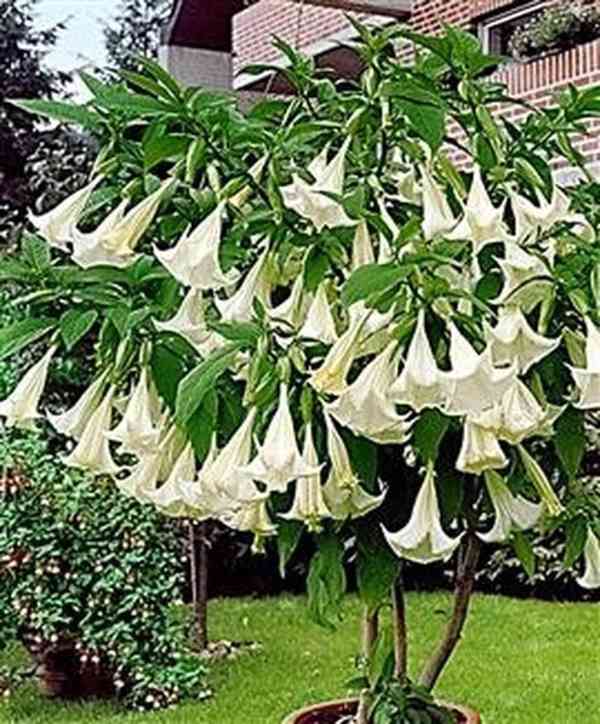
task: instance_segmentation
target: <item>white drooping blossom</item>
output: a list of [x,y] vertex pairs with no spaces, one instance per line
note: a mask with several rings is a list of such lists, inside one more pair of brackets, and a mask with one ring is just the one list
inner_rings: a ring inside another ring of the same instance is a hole
[[423,193],[422,205],[423,209],[423,220],[422,227],[424,238],[430,240],[437,236],[446,234],[452,230],[457,224],[457,219],[454,217],[444,193],[439,187],[428,170],[425,166],[420,166],[421,178],[421,182]]
[[114,394],[115,390],[111,386],[97,408],[90,417],[74,450],[63,461],[68,466],[83,469],[97,475],[116,475],[120,469],[113,459],[111,453],[107,434],[110,428],[112,416]]
[[[253,187],[249,184],[244,186],[235,194],[228,199],[229,205],[239,209],[247,202],[252,195],[254,191]],[[265,154],[252,165],[248,171],[248,174],[255,183],[259,183],[269,158],[268,154]]]
[[238,429],[210,464],[204,464],[202,471],[202,482],[212,490],[216,490],[219,494],[237,503],[251,500],[256,496],[257,488],[249,477],[241,471],[250,463],[252,449],[253,429],[257,411],[255,407],[248,412],[244,421]]
[[227,496],[220,493],[208,474],[218,455],[215,436],[214,435],[211,447],[199,471],[194,479],[180,479],[179,484],[179,489],[189,517],[198,520],[217,519],[236,507],[236,503]]
[[154,452],[144,454],[138,462],[131,470],[127,477],[116,479],[115,483],[121,493],[128,497],[133,498],[142,503],[150,503],[152,495],[156,489],[159,483],[161,470],[162,458],[160,450],[156,449]]
[[335,322],[327,296],[326,287],[325,283],[321,283],[309,307],[303,324],[298,334],[302,338],[312,339],[317,340],[325,344],[332,344],[336,342],[338,338],[336,330]]
[[360,340],[364,322],[362,318],[351,322],[347,330],[337,340],[332,346],[320,367],[312,373],[308,381],[319,393],[340,395],[347,388],[347,377],[351,367],[359,352]]
[[[422,196],[421,188],[417,180],[416,172],[414,166],[410,165],[407,171],[395,170],[391,176],[396,188],[396,194],[395,198],[400,202],[415,205],[420,205]],[[400,149],[396,148],[393,153],[392,162],[400,166],[404,165],[402,159]]]
[[328,412],[342,425],[349,428],[356,434],[382,444],[399,444],[405,442],[410,432],[411,423],[407,415],[399,415],[389,394],[390,388],[396,376],[394,359],[396,345],[392,343],[367,365],[352,384],[348,386],[335,402],[327,405]]
[[600,332],[590,319],[585,318],[587,334],[585,353],[586,357],[586,369],[570,367],[575,383],[579,393],[579,399],[576,406],[584,410],[588,410],[600,408]]
[[448,386],[448,395],[446,407],[447,414],[476,416],[500,401],[516,377],[516,365],[500,369],[493,366],[489,347],[479,355],[472,346],[453,323],[450,323],[450,355],[451,371],[443,374]]
[[195,455],[192,445],[188,442],[179,456],[166,482],[158,488],[154,488],[146,494],[146,498],[164,514],[170,517],[188,517],[191,512],[186,502],[181,482],[192,480],[196,477],[196,468]]
[[491,408],[483,412],[477,419],[478,424],[491,431],[500,439],[505,440],[515,445],[535,434],[545,434],[562,411],[561,407],[555,411],[543,408],[529,389],[521,379],[515,379],[500,401]]
[[506,240],[507,232],[503,221],[505,202],[499,207],[494,207],[483,182],[479,166],[474,167],[473,178],[464,211],[464,216],[458,225],[448,234],[448,238],[460,240],[465,239],[472,242],[474,252],[478,253],[486,244]]
[[390,395],[396,403],[408,405],[418,413],[426,408],[443,407],[446,395],[446,385],[442,374],[437,365],[425,328],[425,312],[420,310],[415,331],[408,349],[405,363],[399,378],[390,386]]
[[268,496],[257,494],[253,500],[244,503],[234,510],[227,512],[221,517],[221,521],[230,528],[242,532],[249,532],[255,535],[255,540],[253,547],[253,552],[261,552],[263,549],[263,538],[274,535],[277,531],[277,527],[270,519],[267,507]]
[[318,532],[321,528],[321,520],[331,516],[324,499],[319,462],[313,439],[312,425],[308,424],[306,429],[302,456],[306,465],[319,471],[313,474],[300,478],[296,482],[296,489],[292,505],[289,511],[279,515],[284,519],[301,521],[312,531]]
[[159,443],[161,431],[154,413],[155,411],[146,367],[142,367],[138,382],[133,391],[122,419],[114,429],[107,433],[107,437],[113,441],[121,443],[123,451],[135,454],[145,454],[153,451]]
[[186,295],[174,317],[164,323],[154,319],[154,325],[158,331],[181,335],[203,358],[226,343],[219,334],[208,327],[205,321],[204,310],[205,302],[201,291],[192,288]]
[[542,301],[548,298],[552,291],[553,281],[547,266],[541,258],[526,251],[514,243],[509,242],[505,244],[505,259],[497,259],[505,280],[499,296],[494,300],[495,304],[519,307],[526,313],[530,312]]
[[330,163],[322,167],[322,155],[317,157],[318,163],[309,167],[315,177],[315,182],[311,185],[295,174],[291,184],[280,189],[285,206],[295,211],[301,216],[311,221],[319,233],[324,227],[334,228],[340,226],[351,226],[356,223],[347,216],[342,206],[336,201],[322,192],[331,193],[341,195],[343,191],[345,172],[345,157],[352,138],[348,138]]
[[478,533],[479,538],[488,543],[504,543],[514,531],[524,531],[532,528],[539,522],[544,510],[543,504],[535,504],[520,496],[514,496],[500,475],[492,471],[487,471],[484,476],[487,489],[493,506],[495,518],[493,526],[488,533]]
[[74,238],[74,231],[93,192],[102,180],[103,176],[97,176],[87,185],[70,196],[48,212],[40,215],[29,213],[29,219],[38,232],[47,242],[51,246],[67,251]]
[[[380,231],[379,238],[379,243],[377,259],[377,263],[381,265],[393,261],[394,257],[392,247],[385,234]],[[381,219],[390,231],[392,240],[396,239],[400,233],[400,229],[393,219],[388,211],[383,199],[379,198],[377,200],[380,213]]]
[[88,423],[90,418],[99,405],[108,382],[111,370],[109,368],[102,373],[86,390],[72,408],[60,414],[46,413],[47,419],[55,430],[63,435],[79,440],[85,429]]
[[263,274],[269,248],[265,248],[246,275],[240,286],[232,296],[226,299],[215,298],[214,300],[223,322],[249,322],[253,317],[253,308],[254,300],[259,299],[267,308],[268,302]]
[[358,477],[353,470],[348,451],[342,439],[328,413],[324,410],[324,414],[327,430],[327,447],[329,456],[330,470],[328,478],[323,490],[325,503],[333,518],[339,520],[352,519],[364,516],[379,506],[385,497],[385,491],[378,495],[371,495],[362,488]]
[[82,268],[87,269],[99,266],[111,266],[119,268],[125,268],[131,265],[140,257],[134,253],[124,256],[104,246],[104,240],[110,236],[114,230],[118,228],[125,216],[128,201],[124,200],[104,219],[94,231],[85,233],[75,229],[73,233],[73,250],[71,256],[72,261]]
[[467,418],[464,423],[462,444],[456,464],[456,469],[462,472],[478,475],[485,471],[493,469],[501,469],[507,466],[509,461],[505,455],[494,432],[472,421]]
[[162,251],[155,247],[154,254],[163,266],[182,284],[198,290],[215,290],[230,286],[236,282],[239,277],[237,271],[223,272],[219,256],[222,233],[222,225],[225,202],[221,202],[192,232],[185,232],[175,247]]
[[57,347],[53,345],[48,350],[44,356],[27,371],[9,396],[0,402],[0,417],[4,417],[6,426],[30,429],[35,428],[35,421],[42,416],[38,408],[47,380],[49,365],[56,351]]
[[453,538],[447,535],[442,527],[440,511],[435,482],[435,475],[433,466],[429,464],[424,481],[416,499],[410,519],[406,526],[394,534],[383,527],[384,534],[388,543],[396,555],[401,558],[423,564],[448,560],[460,543],[462,534]]
[[589,528],[584,550],[585,566],[585,571],[583,576],[576,580],[580,586],[589,590],[600,588],[600,540],[596,534]]
[[283,323],[283,327],[291,331],[296,329],[303,323],[307,307],[307,296],[304,291],[304,284],[303,275],[299,274],[292,286],[289,296],[280,304],[267,310],[268,315],[272,319],[274,323]]
[[304,476],[313,475],[321,468],[308,465],[299,451],[293,422],[289,407],[287,384],[280,384],[278,407],[268,427],[263,445],[259,449],[253,461],[241,470],[254,480],[264,483],[269,491],[285,492],[290,482]]
[[375,263],[375,255],[368,228],[365,220],[358,223],[353,241],[350,269],[352,272],[362,266]]
[[489,329],[488,336],[494,364],[501,365],[516,362],[520,373],[525,374],[534,365],[555,350],[560,343],[560,338],[552,339],[543,336],[534,331],[529,324],[526,318],[518,307],[505,307],[500,310],[498,323],[495,327]]
[[164,197],[173,187],[178,182],[173,178],[169,178],[160,185],[158,189],[131,208],[113,228],[100,239],[102,246],[109,252],[119,257],[127,258],[132,256],[137,245],[152,223]]

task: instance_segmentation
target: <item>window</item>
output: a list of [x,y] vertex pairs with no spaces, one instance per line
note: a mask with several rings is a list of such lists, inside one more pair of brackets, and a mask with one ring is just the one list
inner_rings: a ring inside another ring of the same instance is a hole
[[515,30],[539,14],[547,5],[548,1],[537,1],[524,3],[507,11],[490,16],[481,22],[479,26],[479,34],[483,47],[486,52],[503,55],[510,55],[509,42]]

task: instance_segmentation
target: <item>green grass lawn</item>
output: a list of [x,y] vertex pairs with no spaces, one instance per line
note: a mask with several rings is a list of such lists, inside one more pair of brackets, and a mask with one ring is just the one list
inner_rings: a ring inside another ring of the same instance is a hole
[[[261,654],[247,654],[235,661],[214,665],[210,679],[216,695],[208,702],[184,705],[175,710],[151,715],[129,715],[104,704],[68,707],[39,698],[33,689],[23,691],[6,704],[0,704],[0,721],[12,724],[65,724],[143,722],[158,724],[280,724],[285,714],[307,703],[325,700],[345,693],[344,683],[353,673],[359,603],[351,597],[345,604],[344,619],[335,633],[328,633],[309,621],[304,599],[284,597],[264,600],[222,600],[211,603],[212,637],[260,641],[265,648]],[[447,700],[471,704],[482,711],[485,724],[600,724],[600,607],[596,604],[558,604],[477,596],[463,641],[438,691]],[[413,632],[411,655],[413,665],[419,662],[448,615],[450,600],[445,594],[419,594],[409,596],[409,614]]]

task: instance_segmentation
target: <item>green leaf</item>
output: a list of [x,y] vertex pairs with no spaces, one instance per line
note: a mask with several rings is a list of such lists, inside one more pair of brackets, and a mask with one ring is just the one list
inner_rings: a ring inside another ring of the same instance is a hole
[[68,350],[72,349],[87,333],[93,326],[98,318],[98,312],[94,310],[83,312],[76,310],[69,310],[61,318],[59,323],[61,335]]
[[576,479],[585,451],[586,442],[584,424],[584,412],[570,406],[559,418],[554,425],[555,433],[553,437],[553,441],[557,454],[564,469],[570,480]]
[[358,590],[361,599],[371,614],[389,600],[391,587],[398,574],[399,568],[399,561],[383,539],[378,526],[371,525],[358,525],[356,570]]
[[428,409],[421,414],[413,429],[413,443],[422,458],[425,462],[436,460],[440,445],[447,431],[450,424],[450,419],[437,410],[433,409]]
[[296,550],[302,536],[304,526],[299,521],[291,521],[283,520],[278,523],[278,528],[277,545],[279,557],[279,572],[281,577],[285,579],[285,571],[286,567]]
[[29,319],[15,323],[4,328],[0,332],[0,360],[7,358],[36,341],[45,335],[56,326],[56,320],[49,318],[43,318],[39,319]]
[[536,559],[532,544],[525,534],[519,531],[513,535],[513,545],[515,552],[527,574],[530,578],[534,575],[536,567]]
[[26,111],[62,122],[67,123],[73,123],[89,129],[95,129],[102,124],[102,118],[97,114],[82,106],[58,101],[50,101],[39,99],[31,100],[9,100],[8,102]]
[[358,301],[366,299],[372,295],[386,292],[406,278],[412,273],[412,266],[401,266],[391,263],[389,264],[367,264],[354,271],[345,284],[341,294],[342,303],[348,307]]
[[211,325],[211,328],[218,332],[220,336],[224,337],[225,339],[252,347],[256,345],[262,334],[260,327],[257,324],[249,322],[229,322],[225,323],[216,323]]
[[38,273],[42,273],[48,270],[50,266],[51,256],[49,246],[46,241],[36,235],[24,232],[22,239],[22,251],[25,258],[31,267]]
[[186,376],[179,385],[176,402],[176,416],[181,425],[186,425],[201,404],[205,396],[214,386],[219,378],[232,363],[240,349],[240,344],[234,344],[215,351]]
[[212,389],[205,395],[197,409],[188,421],[186,428],[187,434],[197,457],[202,460],[206,457],[210,449],[217,423],[219,408],[219,399],[216,390]]
[[184,156],[191,141],[190,137],[185,135],[174,135],[167,136],[160,136],[144,144],[144,166],[146,173],[162,162],[168,160],[174,160]]
[[587,521],[581,515],[568,521],[565,526],[566,541],[566,545],[563,565],[566,569],[570,569],[583,553],[587,539],[588,531]]
[[307,588],[309,599],[309,610],[314,620],[325,628],[333,629],[340,616],[340,608],[346,588],[346,576],[343,564],[344,548],[340,540],[334,535],[322,535],[318,540],[319,547],[311,561],[307,582]]
[[314,245],[310,250],[307,256],[304,269],[304,275],[306,286],[306,291],[314,294],[327,273],[330,267],[330,257],[322,250]]

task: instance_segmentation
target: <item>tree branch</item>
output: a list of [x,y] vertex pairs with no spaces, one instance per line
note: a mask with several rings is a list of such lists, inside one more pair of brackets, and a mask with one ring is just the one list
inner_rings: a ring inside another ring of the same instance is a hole
[[447,625],[446,630],[438,647],[427,663],[420,677],[420,684],[429,691],[434,687],[459,642],[468,613],[470,601],[474,587],[475,577],[480,550],[480,541],[472,531],[468,531],[460,547],[455,584],[453,614]]

